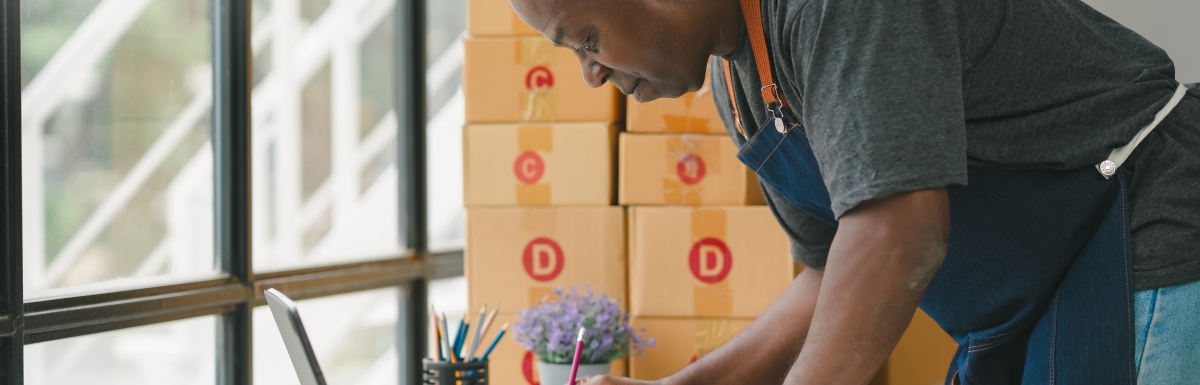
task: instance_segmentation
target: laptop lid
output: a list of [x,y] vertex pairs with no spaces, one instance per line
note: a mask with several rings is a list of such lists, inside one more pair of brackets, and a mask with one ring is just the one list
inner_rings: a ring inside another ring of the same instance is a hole
[[302,323],[295,303],[282,293],[272,288],[265,291],[266,299],[299,379],[301,385],[326,385],[311,345]]

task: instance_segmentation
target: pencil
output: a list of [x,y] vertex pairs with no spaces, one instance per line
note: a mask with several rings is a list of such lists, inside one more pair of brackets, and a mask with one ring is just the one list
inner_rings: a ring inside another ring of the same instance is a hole
[[458,343],[455,351],[460,362],[467,362],[466,357],[464,350],[466,347],[466,340],[472,325],[468,322],[464,322],[462,327],[459,331],[458,336]]
[[443,330],[443,338],[442,342],[444,345],[448,361],[454,363],[452,362],[456,362],[453,352],[450,348],[451,347],[449,339],[449,331],[447,322],[445,314],[443,312],[440,322],[441,326]]
[[466,362],[470,362],[474,359],[477,346],[481,337],[482,332],[485,325],[485,318],[487,314],[487,308],[485,304],[479,314],[478,320],[470,346],[467,351],[466,356]]
[[431,325],[434,333],[434,342],[435,352],[434,361],[440,361],[444,359],[441,342],[441,338],[442,334],[440,326],[438,322],[435,309],[431,305],[430,312]]
[[497,315],[501,307],[497,306],[489,315],[484,322],[483,329],[481,332],[483,334],[481,337],[485,336]]
[[566,384],[575,384],[576,382],[578,367],[580,362],[583,345],[583,339],[586,329],[587,328],[580,328],[577,339],[577,343],[575,351],[568,383]]
[[480,359],[480,361],[486,361],[498,343],[505,334],[509,324],[504,324],[499,332],[485,352],[483,356]]
[[462,341],[465,330],[467,315],[465,311],[458,325],[454,339],[452,342],[452,350],[459,362],[463,362],[462,357],[459,353],[461,349]]
[[498,305],[488,316],[484,322],[483,321],[483,326],[479,329],[480,335],[480,342],[483,342],[483,338],[486,338],[487,333],[490,329],[490,328],[500,309]]

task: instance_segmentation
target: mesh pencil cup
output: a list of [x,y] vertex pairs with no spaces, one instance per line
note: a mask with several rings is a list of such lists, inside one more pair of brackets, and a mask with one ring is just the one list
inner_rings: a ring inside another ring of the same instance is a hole
[[434,361],[428,358],[423,360],[423,384],[430,385],[480,385],[489,384],[488,361],[477,361],[465,363],[453,363],[442,361]]

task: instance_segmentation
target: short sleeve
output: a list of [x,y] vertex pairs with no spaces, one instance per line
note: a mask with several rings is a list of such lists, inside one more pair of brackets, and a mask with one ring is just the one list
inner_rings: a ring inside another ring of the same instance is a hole
[[760,183],[768,205],[779,223],[789,237],[791,248],[791,253],[794,261],[809,267],[823,267],[826,263],[830,247],[836,232],[836,227],[831,226],[811,216],[789,202],[765,183]]
[[967,183],[967,168],[962,62],[953,0],[817,0],[823,9],[810,9],[788,29],[797,45],[792,48],[801,61],[792,69],[800,80],[803,103],[802,117],[831,198],[834,215],[839,217],[863,201],[898,193]]

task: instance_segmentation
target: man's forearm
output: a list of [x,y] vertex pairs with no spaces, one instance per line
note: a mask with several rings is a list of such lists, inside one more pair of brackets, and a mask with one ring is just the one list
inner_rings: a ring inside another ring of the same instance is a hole
[[948,201],[943,190],[929,190],[885,199],[866,206],[862,212],[849,214],[841,219],[838,233],[832,245],[808,339],[785,383],[789,385],[810,384],[866,384],[883,364],[909,324],[924,290],[944,259],[946,239],[949,230]]
[[778,384],[782,382],[802,346],[807,334],[821,284],[821,276],[816,270],[806,269],[793,282],[780,297],[745,330],[727,343],[664,381],[668,385],[741,384]]

